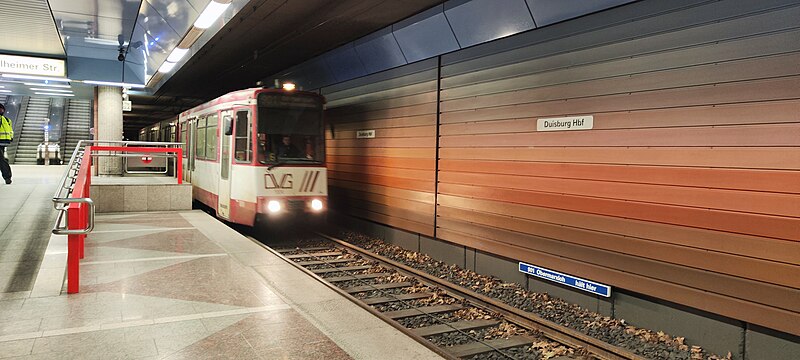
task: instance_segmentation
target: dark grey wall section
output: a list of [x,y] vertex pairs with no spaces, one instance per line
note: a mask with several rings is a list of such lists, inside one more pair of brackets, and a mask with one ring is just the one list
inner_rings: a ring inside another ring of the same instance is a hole
[[800,337],[777,332],[772,330],[749,324],[746,333],[745,360],[769,360],[786,358],[786,354],[795,354],[795,359],[800,358]]
[[420,252],[428,255],[437,260],[445,262],[449,264],[454,264],[466,269],[465,259],[466,251],[464,246],[457,245],[444,241],[432,239],[421,235],[420,240]]
[[718,317],[712,314],[696,311],[677,305],[660,301],[650,298],[642,298],[618,291],[614,296],[614,317],[618,319],[624,319],[633,325],[661,331],[686,337],[687,342],[693,344],[701,343],[705,350],[724,356],[730,351],[735,359],[743,360],[744,338],[744,324],[730,319]]
[[634,1],[635,0],[594,0],[590,1],[580,0],[526,0],[532,12],[537,25],[540,27],[600,10],[620,5]]
[[445,3],[445,14],[450,25],[458,40],[459,45],[463,48],[504,37],[535,28],[534,22],[524,0],[458,0]]
[[389,243],[400,247],[407,250],[411,251],[420,252],[420,235],[412,233],[398,229],[387,227],[385,233],[385,241]]
[[480,251],[476,251],[475,260],[474,258],[475,266],[474,271],[481,274],[485,274],[494,276],[506,282],[521,284],[526,284],[526,275],[518,271],[518,262],[512,259],[508,259],[500,257]]
[[329,68],[333,73],[337,81],[340,82],[366,75],[367,72],[358,56],[352,43],[351,43],[327,53],[324,58],[327,63]]
[[444,6],[440,5],[393,25],[393,31],[403,53],[408,62],[413,62],[433,57],[441,54],[459,49],[459,45],[443,12]]
[[407,64],[407,62],[391,30],[391,27],[387,27],[354,42],[355,49],[366,69],[370,73],[374,73]]
[[612,287],[612,298],[606,298],[584,292],[565,286],[547,281],[531,276],[527,276],[527,287],[529,291],[540,293],[546,293],[550,295],[578,305],[589,310],[597,312],[606,316],[613,316],[613,300],[615,295],[615,291]]

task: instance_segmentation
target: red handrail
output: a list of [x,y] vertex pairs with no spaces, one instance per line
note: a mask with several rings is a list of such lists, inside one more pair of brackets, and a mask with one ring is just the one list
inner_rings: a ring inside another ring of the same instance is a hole
[[[68,236],[67,283],[67,294],[79,293],[79,262],[84,256],[84,244],[85,234],[76,235],[72,234]],[[76,198],[88,198],[90,193],[91,177],[90,171],[92,163],[91,151],[91,147],[87,146],[85,150],[72,192],[69,197]],[[72,203],[68,205],[67,215],[68,223],[67,225],[69,230],[85,229],[87,225],[89,206],[84,203]]]
[[[134,152],[151,153],[176,153],[177,158],[176,169],[177,180],[178,184],[182,184],[182,148],[132,147],[87,146],[84,153],[70,197],[74,199],[90,198],[92,156],[93,152],[102,151]],[[80,259],[84,258],[84,248],[85,234],[69,234],[68,239],[67,272],[67,294],[79,293],[79,283],[80,275],[79,271]],[[70,203],[67,210],[67,226],[69,230],[86,229],[89,216],[89,204],[83,203]]]

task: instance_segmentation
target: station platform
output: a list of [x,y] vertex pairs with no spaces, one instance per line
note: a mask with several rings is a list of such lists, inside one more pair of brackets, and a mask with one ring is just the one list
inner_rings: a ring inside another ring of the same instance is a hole
[[[51,231],[58,215],[53,206],[52,196],[66,167],[62,166],[12,165],[13,183],[9,185],[0,182],[0,300],[8,300],[29,297],[51,236]],[[0,319],[0,324],[5,322]]]
[[[261,246],[201,211],[98,214],[95,229],[86,239],[85,257],[81,262],[81,285],[79,294],[66,295],[66,287],[59,296],[33,297],[20,286],[0,300],[0,358],[39,359],[121,359],[125,358],[148,359],[310,359],[435,359],[437,355],[285,262]],[[43,221],[35,225],[48,231],[53,223]],[[31,185],[31,191],[52,193]],[[25,213],[28,203],[19,210]]]

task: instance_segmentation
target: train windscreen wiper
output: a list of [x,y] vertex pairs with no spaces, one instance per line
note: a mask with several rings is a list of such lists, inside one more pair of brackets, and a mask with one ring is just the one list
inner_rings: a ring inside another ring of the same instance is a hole
[[288,164],[287,162],[283,161],[284,162],[279,162],[271,165],[267,167],[268,172],[270,170],[271,170],[276,167],[283,166]]

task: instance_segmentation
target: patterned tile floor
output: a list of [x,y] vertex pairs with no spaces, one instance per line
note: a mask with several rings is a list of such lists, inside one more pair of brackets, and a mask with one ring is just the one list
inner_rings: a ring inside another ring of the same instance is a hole
[[41,359],[252,359],[434,359],[436,355],[284,262],[266,250],[200,211],[98,215],[95,230],[86,240],[85,258],[81,264],[81,290],[79,294],[28,299],[23,291],[0,297],[0,358]]

